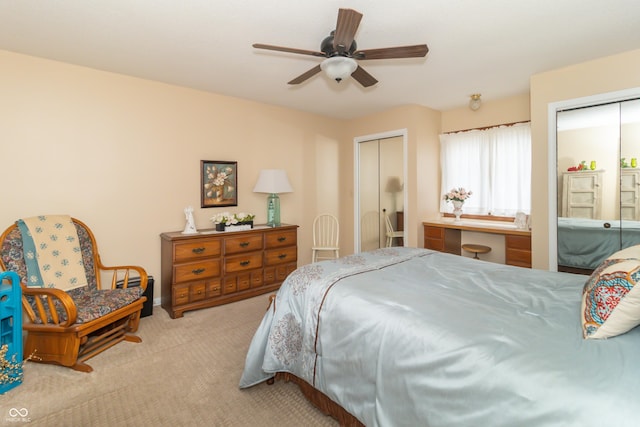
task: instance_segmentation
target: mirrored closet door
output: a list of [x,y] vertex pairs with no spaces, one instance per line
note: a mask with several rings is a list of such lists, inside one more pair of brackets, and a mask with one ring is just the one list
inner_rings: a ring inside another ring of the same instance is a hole
[[561,111],[557,112],[557,145],[558,267],[558,271],[590,272],[603,260],[616,251],[640,243],[640,130],[640,98],[618,102]]
[[[403,136],[398,136],[362,141],[358,143],[358,202],[357,210],[359,214],[359,251],[367,251],[387,246],[387,226],[395,230],[403,230],[403,207],[404,193],[403,178],[404,174],[403,159]],[[391,245],[402,245],[402,240],[393,238]]]

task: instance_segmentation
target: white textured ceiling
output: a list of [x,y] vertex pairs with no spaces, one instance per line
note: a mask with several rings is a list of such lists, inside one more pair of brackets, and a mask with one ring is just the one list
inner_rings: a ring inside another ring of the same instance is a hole
[[[640,48],[640,0],[360,0],[350,1],[314,0],[0,0],[0,49],[7,50],[99,69],[297,109],[334,117],[353,118],[405,104],[419,104],[441,111],[465,105],[472,93],[481,93],[485,101],[528,92],[530,75],[596,58]],[[365,89],[352,79],[338,84],[321,74],[296,87],[287,85],[288,81],[318,64],[321,58],[253,49],[254,42],[318,51],[321,41],[334,29],[338,8],[353,8],[364,15],[356,36],[359,49],[366,49],[426,43],[431,50],[425,58],[363,61],[359,64],[380,81],[377,85]]]

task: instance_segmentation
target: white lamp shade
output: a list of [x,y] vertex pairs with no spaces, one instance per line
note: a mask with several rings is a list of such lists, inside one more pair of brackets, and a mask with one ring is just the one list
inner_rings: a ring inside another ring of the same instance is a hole
[[285,170],[275,169],[265,169],[261,170],[253,192],[275,194],[293,192],[293,190],[290,184]]
[[357,62],[352,58],[339,56],[335,56],[324,60],[321,64],[321,68],[332,80],[340,81],[349,77],[357,68]]

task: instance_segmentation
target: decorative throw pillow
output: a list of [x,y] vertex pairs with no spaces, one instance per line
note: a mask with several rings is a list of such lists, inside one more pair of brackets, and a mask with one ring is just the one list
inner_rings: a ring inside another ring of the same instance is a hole
[[635,245],[637,246],[632,246],[621,250],[616,252],[606,259],[630,259],[628,258],[640,259],[640,245]]
[[595,339],[613,337],[625,333],[640,324],[640,285],[635,285],[640,279],[640,259],[607,259],[600,264],[587,281],[583,290],[581,313],[584,339]]

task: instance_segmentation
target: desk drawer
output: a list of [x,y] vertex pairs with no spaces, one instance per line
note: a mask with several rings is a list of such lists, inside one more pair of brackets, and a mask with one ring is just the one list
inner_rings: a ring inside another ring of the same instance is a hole
[[505,235],[505,244],[507,249],[517,249],[522,250],[531,251],[531,236],[527,236]]
[[218,257],[221,253],[221,241],[218,239],[214,240],[210,240],[193,242],[177,243],[174,246],[174,262],[181,262],[187,260],[211,257]]
[[255,252],[253,253],[244,255],[240,255],[232,257],[227,257],[225,260],[225,273],[230,273],[260,268],[262,267],[262,252]]
[[188,263],[174,266],[174,283],[180,283],[200,279],[215,277],[220,275],[220,260],[207,260],[204,261]]
[[510,265],[531,268],[532,264],[531,257],[531,252],[523,250],[516,250],[507,248],[505,256],[505,264]]
[[440,227],[435,227],[425,226],[424,228],[424,232],[425,238],[436,239],[444,239],[444,233],[445,229]]

